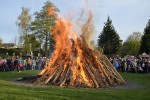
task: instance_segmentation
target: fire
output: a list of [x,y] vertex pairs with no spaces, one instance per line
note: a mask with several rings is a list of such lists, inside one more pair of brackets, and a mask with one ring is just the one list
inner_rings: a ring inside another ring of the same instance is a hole
[[[92,24],[92,13],[90,13],[88,19],[84,25],[83,23],[82,29],[82,33],[80,37],[79,38],[78,33],[73,31],[73,25],[70,21],[60,18],[57,19],[56,23],[51,32],[51,33],[54,37],[56,41],[55,51],[54,52],[51,57],[49,63],[48,61],[48,66],[44,66],[46,67],[41,71],[40,75],[41,76],[36,79],[33,81],[37,84],[49,84],[61,86],[70,86],[79,87],[77,86],[86,87],[97,87],[95,88],[102,87],[113,86],[116,84],[125,84],[125,82],[120,75],[114,68],[107,58],[107,57],[97,52],[90,48],[89,40],[91,40],[91,34],[93,29]],[[49,7],[50,15],[53,14],[52,8],[51,10]]]
[[48,12],[48,16],[56,16],[55,9],[57,8],[54,6],[50,7],[47,8]]

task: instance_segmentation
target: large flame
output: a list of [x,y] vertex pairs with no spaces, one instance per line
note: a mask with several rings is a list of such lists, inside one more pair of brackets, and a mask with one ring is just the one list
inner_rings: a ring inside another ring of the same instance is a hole
[[[54,36],[56,42],[55,49],[55,50],[51,56],[50,61],[49,61],[47,66],[43,69],[39,75],[41,76],[41,77],[34,81],[39,84],[52,84],[62,86],[66,85],[73,86],[97,87],[102,87],[111,86],[115,84],[123,84],[125,83],[121,76],[117,72],[109,61],[105,56],[101,55],[95,51],[91,49],[90,43],[93,31],[93,15],[91,10],[87,19],[83,25],[82,23],[80,36],[79,37],[79,33],[75,32],[73,28],[73,24],[69,21],[62,18],[57,18],[57,20],[53,28],[50,33]],[[50,13],[48,14],[51,15],[55,14],[52,9],[49,8]]]
[[[44,69],[51,69],[52,72],[54,70],[52,70],[54,66],[53,66],[55,62],[65,63],[65,65],[64,70],[69,62],[70,63],[71,63],[69,67],[69,68],[71,71],[72,76],[70,84],[72,85],[76,84],[73,82],[80,83],[85,82],[89,86],[91,86],[90,81],[86,75],[85,74],[83,67],[82,62],[81,62],[83,58],[82,49],[81,51],[80,45],[81,45],[79,41],[81,41],[80,38],[77,37],[77,33],[75,32],[73,32],[72,27],[73,25],[68,21],[61,18],[59,18],[56,23],[51,33],[54,35],[56,42],[55,50],[54,53],[53,53],[49,63],[48,62],[48,67]],[[63,61],[55,61],[57,60],[62,57],[63,57]],[[73,45],[75,45],[75,47],[76,51],[73,51],[72,48]],[[43,70],[40,74],[41,75],[47,70]],[[78,54],[74,55],[72,52],[76,52]],[[71,60],[69,61],[70,62],[64,60],[69,60],[67,59]],[[71,66],[71,65],[75,65],[76,66]],[[70,34],[71,36],[69,39]],[[80,68],[80,72],[79,70]]]

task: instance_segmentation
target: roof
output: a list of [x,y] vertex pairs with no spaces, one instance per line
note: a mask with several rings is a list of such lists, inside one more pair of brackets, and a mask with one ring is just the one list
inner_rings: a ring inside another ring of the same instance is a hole
[[15,44],[13,43],[2,43],[2,48],[8,48],[6,49],[10,48],[14,48],[15,46]]
[[138,56],[141,57],[150,58],[150,55],[147,55],[145,52],[140,55]]

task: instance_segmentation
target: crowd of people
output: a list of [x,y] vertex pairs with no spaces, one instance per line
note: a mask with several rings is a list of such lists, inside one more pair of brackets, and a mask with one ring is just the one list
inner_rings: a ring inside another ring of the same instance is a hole
[[114,58],[110,58],[111,63],[113,64],[116,69],[116,70],[124,72],[128,72],[139,73],[149,73],[150,75],[150,59],[148,58],[139,58],[137,59],[133,57],[129,58],[125,58],[115,57]]
[[[45,67],[46,63],[46,57],[32,57],[34,58],[28,57],[21,57],[15,56],[17,57],[10,57],[8,56],[5,58],[0,57],[0,71],[16,71],[20,72],[22,69],[22,71],[25,70],[41,70]],[[114,56],[116,57],[110,58],[110,61],[114,66],[117,71],[125,72],[142,73],[149,73],[150,75],[150,59],[148,58],[138,58],[138,59],[131,57],[133,58],[122,58],[118,56]]]
[[22,70],[42,70],[44,67],[46,63],[46,58],[44,57],[32,57],[34,58],[28,57],[17,57],[19,56],[15,57],[10,57],[8,56],[5,58],[0,57],[0,71],[16,71],[20,72]]

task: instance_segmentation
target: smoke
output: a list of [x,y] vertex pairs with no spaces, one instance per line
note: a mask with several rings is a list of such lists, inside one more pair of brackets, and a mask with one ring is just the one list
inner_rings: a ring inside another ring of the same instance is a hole
[[82,36],[82,39],[83,37],[85,41],[84,41],[88,46],[89,48],[93,49],[93,35],[95,30],[94,26],[93,15],[94,17],[93,13],[92,4],[93,4],[93,0],[92,1],[90,0],[82,0],[82,7],[80,11],[78,12],[71,13],[73,12],[71,12],[64,15],[63,14],[63,18],[71,22],[72,22],[73,26],[73,33],[71,32],[70,31],[69,38],[75,39],[74,34],[74,32],[78,34],[75,35],[78,37]]
[[94,29],[93,20],[93,13],[90,11],[89,10],[89,15],[87,21],[83,24],[82,29],[82,35],[84,38],[87,44],[91,49],[92,47],[92,42]]
[[92,49],[93,49],[93,44],[92,43],[94,42],[92,42],[94,30],[93,14],[93,12],[92,8],[90,4],[92,3],[88,1],[90,0],[83,0],[83,7],[81,11],[81,13],[78,19],[77,20],[77,24],[80,29],[81,27],[80,31],[81,29],[81,34],[85,40],[86,44]]

